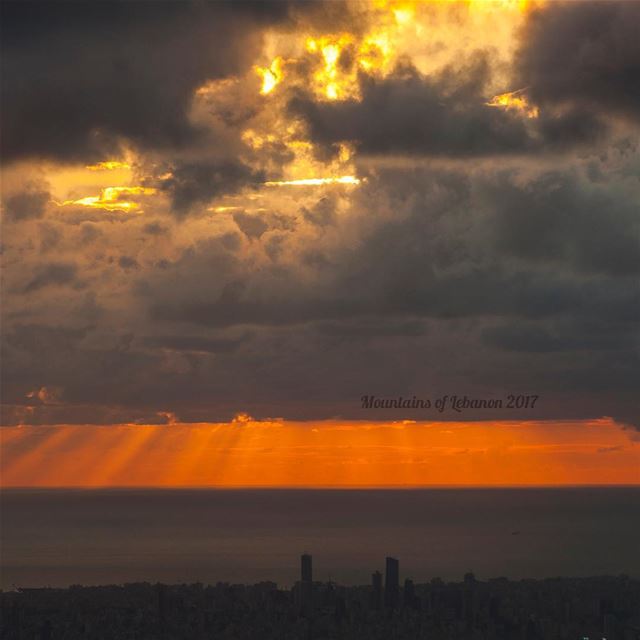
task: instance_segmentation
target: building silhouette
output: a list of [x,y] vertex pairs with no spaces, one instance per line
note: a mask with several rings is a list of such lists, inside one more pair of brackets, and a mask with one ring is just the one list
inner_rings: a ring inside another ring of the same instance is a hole
[[313,610],[313,590],[312,567],[312,556],[308,554],[303,554],[301,557],[301,569],[300,592],[300,614],[306,617],[311,617]]
[[391,609],[397,608],[399,596],[399,562],[396,558],[388,557],[386,559],[385,579],[384,592],[384,603],[386,608]]
[[95,587],[43,588],[0,590],[0,640],[162,640],[207,640],[214,638],[277,640],[480,640],[574,640],[581,638],[616,640],[640,640],[640,580],[626,575],[574,578],[510,580],[504,577],[478,581],[470,573],[458,582],[446,582],[439,578],[417,583],[407,577],[399,588],[399,560],[387,558],[384,577],[378,570],[371,577],[371,584],[346,586],[330,582],[313,582],[311,555],[301,556],[300,573],[292,588],[280,588],[272,581],[252,585],[224,583],[172,585],[141,583]]
[[406,578],[404,582],[403,597],[403,606],[411,608],[416,608],[416,596],[414,583],[410,578]]
[[371,605],[373,609],[378,610],[382,608],[382,575],[378,570],[372,574],[372,594]]
[[303,554],[301,557],[301,582],[312,582],[312,556],[308,554]]

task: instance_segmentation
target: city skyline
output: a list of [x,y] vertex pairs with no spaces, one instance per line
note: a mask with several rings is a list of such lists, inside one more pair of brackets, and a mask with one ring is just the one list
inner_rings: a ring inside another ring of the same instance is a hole
[[[415,584],[407,578],[403,589],[381,607],[378,599],[376,573],[372,586],[344,587],[336,584],[309,581],[311,556],[304,554],[301,558],[301,579],[289,591],[268,580],[252,585],[222,583],[173,585],[141,583],[88,588],[77,585],[68,589],[24,588],[0,593],[0,598],[5,614],[0,625],[4,637],[13,640],[20,638],[25,631],[42,640],[50,640],[63,632],[66,638],[103,637],[95,626],[98,619],[102,634],[118,633],[118,638],[133,634],[140,638],[205,638],[216,632],[238,638],[257,631],[262,638],[306,639],[315,637],[338,638],[401,638],[466,639],[480,637],[490,640],[521,638],[528,640],[576,639],[635,640],[640,636],[640,613],[636,605],[640,596],[640,582],[627,576],[586,578],[561,578],[512,582],[504,578],[479,581],[469,572],[461,582],[446,583],[436,577],[426,584]],[[395,590],[398,565],[388,556],[387,566]]]

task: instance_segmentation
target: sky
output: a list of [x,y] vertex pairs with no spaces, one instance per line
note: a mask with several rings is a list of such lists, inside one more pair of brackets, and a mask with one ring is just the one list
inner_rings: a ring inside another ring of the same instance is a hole
[[[461,0],[340,2],[2,1],[1,219],[2,223],[2,485],[7,486],[386,486],[532,484],[640,484],[640,428],[638,328],[640,313],[640,39],[640,1]],[[400,401],[394,406],[364,406],[363,397]]]

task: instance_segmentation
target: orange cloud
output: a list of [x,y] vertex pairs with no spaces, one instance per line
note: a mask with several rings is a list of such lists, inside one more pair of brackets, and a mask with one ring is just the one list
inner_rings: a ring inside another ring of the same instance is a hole
[[256,421],[245,415],[229,423],[149,425],[67,425],[0,428],[3,486],[37,486],[120,487],[131,486],[174,487],[195,486],[224,487],[259,486],[284,487],[345,487],[458,485],[462,486],[620,484],[640,484],[640,443],[630,440],[628,433],[609,420],[567,422],[425,423],[397,422],[384,423]]

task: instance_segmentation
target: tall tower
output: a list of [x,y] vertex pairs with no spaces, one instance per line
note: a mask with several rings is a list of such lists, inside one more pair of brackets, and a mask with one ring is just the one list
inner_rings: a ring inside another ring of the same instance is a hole
[[386,562],[385,581],[384,598],[385,608],[394,609],[397,607],[399,598],[399,561],[396,559],[391,557],[387,557]]
[[301,557],[301,581],[312,583],[312,556],[308,554],[303,554]]

